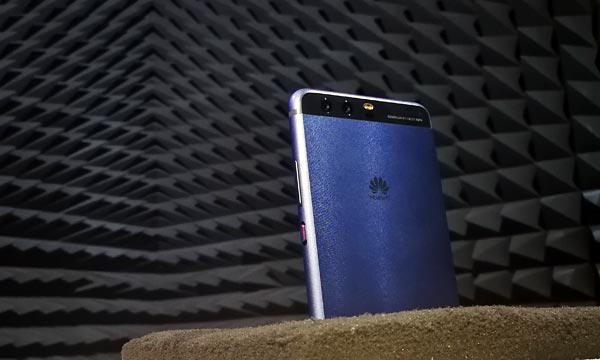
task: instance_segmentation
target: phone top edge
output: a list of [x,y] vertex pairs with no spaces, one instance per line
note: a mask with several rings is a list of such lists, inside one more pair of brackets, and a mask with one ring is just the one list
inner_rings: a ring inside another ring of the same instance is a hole
[[[303,97],[308,94],[312,94],[327,95],[341,97],[346,97],[350,99],[354,99],[386,103],[396,105],[401,105],[417,107],[423,110],[427,116],[428,124],[427,128],[432,128],[431,120],[431,116],[426,107],[421,104],[414,102],[391,99],[360,95],[344,93],[308,88],[302,88],[297,90],[290,96],[289,103],[289,116],[291,117],[295,115],[307,115],[303,112],[302,103]],[[323,116],[335,117],[335,116],[328,114]]]

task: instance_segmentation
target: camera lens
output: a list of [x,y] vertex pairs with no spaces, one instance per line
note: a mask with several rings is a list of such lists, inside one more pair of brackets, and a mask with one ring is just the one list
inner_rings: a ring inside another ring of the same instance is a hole
[[345,100],[343,104],[343,110],[347,115],[351,114],[352,110],[352,106],[350,102],[347,100]]
[[331,101],[326,98],[324,98],[321,102],[322,111],[323,109],[326,112],[330,112],[332,106]]

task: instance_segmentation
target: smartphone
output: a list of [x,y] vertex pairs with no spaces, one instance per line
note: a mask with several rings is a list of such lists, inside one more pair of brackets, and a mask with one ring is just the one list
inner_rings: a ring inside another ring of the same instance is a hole
[[300,234],[304,248],[304,262],[310,316],[318,319],[369,313],[383,313],[414,309],[455,306],[459,303],[433,133],[428,112],[423,106],[416,103],[301,88],[290,97],[290,121],[298,194]]

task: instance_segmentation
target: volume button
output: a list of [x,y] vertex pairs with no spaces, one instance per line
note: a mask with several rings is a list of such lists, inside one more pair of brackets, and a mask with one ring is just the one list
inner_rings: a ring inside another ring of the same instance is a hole
[[297,161],[295,161],[296,179],[298,194],[298,202],[299,206],[302,206],[302,198],[300,182],[299,172],[298,165]]

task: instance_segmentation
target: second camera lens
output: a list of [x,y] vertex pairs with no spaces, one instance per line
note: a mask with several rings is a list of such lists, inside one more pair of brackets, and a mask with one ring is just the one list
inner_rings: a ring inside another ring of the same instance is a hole
[[352,107],[351,103],[346,100],[345,100],[343,104],[343,110],[346,114],[350,115],[352,111]]
[[330,112],[332,106],[331,101],[326,98],[324,98],[321,102],[322,110],[324,110],[326,112]]

